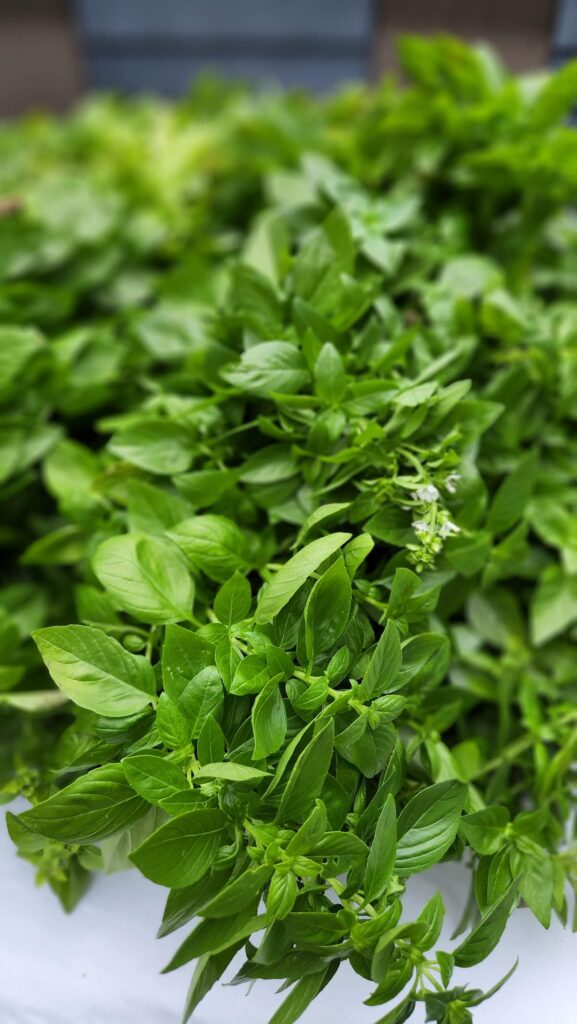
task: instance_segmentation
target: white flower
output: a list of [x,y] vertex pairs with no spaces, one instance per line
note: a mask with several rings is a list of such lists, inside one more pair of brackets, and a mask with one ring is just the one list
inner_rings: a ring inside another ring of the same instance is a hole
[[422,487],[416,491],[416,497],[421,501],[427,503],[435,502],[439,498],[440,492],[433,484],[429,484]]
[[439,534],[443,539],[451,535],[457,534],[461,532],[460,528],[454,523],[450,521],[447,521],[440,525],[439,530]]
[[449,475],[448,475],[445,481],[445,486],[447,491],[453,495],[456,491],[456,485],[460,478],[460,473],[454,473]]
[[430,526],[425,522],[421,520],[417,520],[412,522],[412,527],[417,533],[422,532],[428,532]]

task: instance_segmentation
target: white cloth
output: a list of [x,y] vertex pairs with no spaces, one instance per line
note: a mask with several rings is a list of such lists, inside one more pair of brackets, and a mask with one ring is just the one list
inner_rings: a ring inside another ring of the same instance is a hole
[[[162,977],[158,974],[187,933],[186,928],[162,940],[154,939],[167,893],[133,871],[95,879],[91,889],[71,915],[65,915],[48,887],[34,888],[32,866],[17,858],[2,821],[0,826],[0,1024],[179,1024],[193,965]],[[475,1024],[508,1024],[512,1021],[535,1024],[553,1020],[569,1024],[577,1020],[574,997],[574,978],[577,938],[554,921],[548,935],[526,909],[514,913],[497,950],[484,962],[471,970],[454,972],[455,983],[489,989],[520,956],[519,970],[498,995],[475,1011]],[[193,1015],[193,1024],[236,1024],[241,1018],[253,1024],[266,1024],[280,1002],[275,983],[258,982],[245,997],[246,988],[217,985]],[[361,1004],[372,987],[344,966],[302,1018],[302,1024],[375,1024],[386,1008],[368,1008]],[[467,891],[467,870],[453,864],[440,866],[412,881],[407,899],[407,917],[415,916],[437,888],[443,892],[448,913],[443,948],[451,949],[449,934],[459,917]],[[410,1024],[423,1024],[425,1014],[419,1006]]]

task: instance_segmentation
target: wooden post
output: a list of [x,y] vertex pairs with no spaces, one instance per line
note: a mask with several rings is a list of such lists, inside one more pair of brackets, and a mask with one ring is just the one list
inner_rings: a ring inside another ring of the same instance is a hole
[[13,116],[35,109],[66,109],[81,92],[81,67],[68,3],[64,0],[0,0],[0,116]]
[[515,71],[534,70],[549,65],[552,51],[552,36],[557,0],[441,0],[379,0],[378,53],[378,69],[382,73],[397,67],[394,38],[403,34],[429,35],[439,33],[454,34],[470,42],[489,42],[510,68]]

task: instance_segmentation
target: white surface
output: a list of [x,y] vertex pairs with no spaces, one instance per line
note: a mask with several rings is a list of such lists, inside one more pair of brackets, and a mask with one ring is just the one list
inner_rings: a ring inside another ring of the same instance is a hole
[[[166,892],[132,871],[97,879],[72,916],[65,915],[48,887],[34,888],[32,866],[17,858],[1,819],[0,830],[0,1024],[179,1024],[192,964],[164,977],[158,974],[187,933],[186,928],[160,941],[154,938],[162,914]],[[577,1018],[573,983],[577,938],[554,922],[547,935],[527,910],[516,911],[497,950],[483,963],[469,971],[455,971],[454,983],[489,989],[520,956],[518,972],[499,994],[475,1011],[475,1024],[550,1024],[575,1024]],[[273,983],[258,982],[245,998],[245,988],[216,986],[193,1016],[193,1024],[235,1024],[241,1015],[252,1024],[266,1024],[280,1001]],[[361,1005],[371,986],[344,967],[301,1019],[304,1024],[375,1024],[385,1010]],[[453,865],[444,865],[413,881],[407,900],[407,915],[415,915],[439,887],[447,905],[447,940],[443,948],[450,949],[448,934],[460,915],[467,886],[467,872]],[[411,1024],[423,1024],[424,1014],[420,1007],[411,1018]]]

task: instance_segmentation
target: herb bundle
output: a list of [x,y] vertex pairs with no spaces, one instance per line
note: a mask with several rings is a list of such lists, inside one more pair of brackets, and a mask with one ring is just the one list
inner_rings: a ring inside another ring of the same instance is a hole
[[[488,53],[452,41],[407,39],[401,47],[411,86],[351,91],[322,102],[295,95],[256,99],[206,83],[178,107],[98,100],[62,124],[37,120],[1,129],[0,340],[2,535],[7,577],[0,594],[0,695],[4,796],[25,793],[33,806],[7,823],[13,840],[71,908],[92,872],[132,865],[169,891],[160,935],[186,929],[168,970],[195,962],[185,1019],[242,949],[236,983],[272,978],[289,991],[270,1024],[296,1021],[345,960],[375,986],[368,1005],[382,1008],[378,1024],[402,1024],[423,1001],[431,1021],[465,1024],[486,995],[453,979],[454,968],[473,967],[495,948],[516,905],[524,902],[546,928],[552,915],[568,919],[568,891],[577,885],[577,851],[566,841],[573,796],[577,722],[574,642],[577,625],[577,355],[576,216],[569,207],[577,182],[577,134],[562,122],[577,95],[577,70],[571,65],[554,77],[510,78]],[[452,950],[438,950],[444,906],[437,895],[414,922],[402,918],[405,882],[442,859],[464,859],[471,865],[474,892]]]

